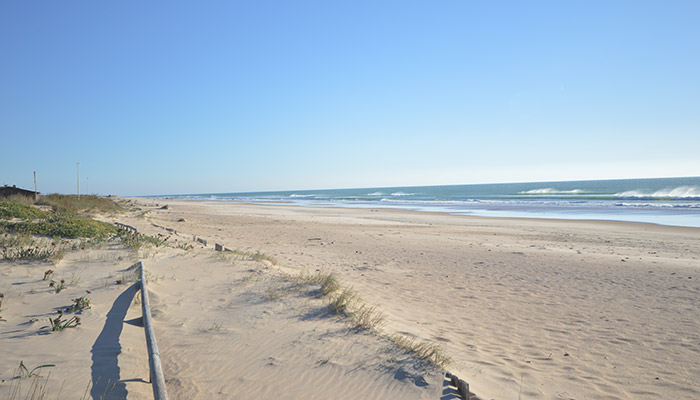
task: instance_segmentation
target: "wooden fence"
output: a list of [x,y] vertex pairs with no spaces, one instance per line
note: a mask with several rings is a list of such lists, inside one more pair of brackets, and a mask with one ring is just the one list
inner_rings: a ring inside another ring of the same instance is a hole
[[160,356],[157,344],[151,315],[150,304],[147,287],[147,280],[144,266],[142,261],[139,261],[140,267],[140,284],[142,304],[142,312],[149,362],[150,378],[153,390],[155,400],[168,400]]
[[135,227],[128,225],[116,222],[114,223],[119,229],[123,230],[127,230],[126,231],[134,234],[138,234],[138,230]]

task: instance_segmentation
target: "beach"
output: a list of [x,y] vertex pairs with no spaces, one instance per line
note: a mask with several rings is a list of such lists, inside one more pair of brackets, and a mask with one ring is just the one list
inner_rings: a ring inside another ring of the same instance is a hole
[[[700,309],[696,306],[700,296],[700,229],[625,222],[489,218],[385,209],[355,209],[135,198],[139,212],[118,219],[148,234],[169,237],[172,244],[193,244],[196,249],[159,248],[138,254],[156,279],[151,287],[156,331],[169,389],[181,398],[447,398],[440,371],[427,368],[409,369],[417,364],[388,352],[385,337],[396,333],[440,345],[453,360],[445,369],[467,381],[477,399],[691,399],[700,397]],[[343,322],[323,315],[324,300],[289,291],[290,283],[278,274],[334,273],[343,286],[350,287],[385,316],[380,335],[348,330]],[[121,379],[147,377],[144,345],[135,337],[120,357]],[[149,389],[145,383],[130,380],[124,384],[130,398],[142,398]],[[213,251],[216,243],[242,254],[263,254],[270,259],[252,260]],[[115,263],[113,275],[128,267],[136,258],[133,254]],[[45,335],[28,335],[14,341],[42,341]],[[109,286],[108,293],[116,298],[123,286]],[[11,356],[24,357],[23,350],[12,347]],[[139,366],[138,373],[123,367],[130,362]],[[111,305],[105,293],[103,308]],[[125,324],[124,335],[134,328]],[[137,318],[138,308],[128,310]],[[91,368],[83,362],[87,377]],[[193,242],[195,236],[208,243]]]

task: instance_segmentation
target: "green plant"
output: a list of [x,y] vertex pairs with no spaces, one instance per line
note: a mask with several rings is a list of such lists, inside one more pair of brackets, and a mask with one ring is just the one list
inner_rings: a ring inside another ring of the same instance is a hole
[[44,272],[43,280],[49,280],[53,274],[54,272],[54,271],[50,269]]
[[31,377],[35,375],[35,371],[39,370],[42,368],[55,367],[55,365],[53,364],[46,364],[35,367],[33,369],[29,370],[22,360],[20,363],[18,370],[19,370],[19,376],[23,378],[27,378]]
[[36,208],[30,205],[24,204],[5,202],[0,202],[0,219],[11,219],[15,218],[25,220],[31,220],[49,217],[50,213]]
[[40,329],[50,328],[50,331],[61,331],[69,327],[74,327],[80,325],[81,318],[77,316],[74,316],[67,320],[63,320],[63,311],[59,309],[59,316],[55,318],[48,318],[51,326],[45,326]]
[[64,278],[63,280],[62,278],[58,283],[52,280],[50,282],[49,287],[53,287],[55,289],[55,293],[57,294],[61,292],[66,287]]
[[141,234],[140,232],[135,234],[123,231],[120,231],[120,235],[124,243],[129,247],[133,249],[137,250],[144,246],[152,246],[159,247],[165,245],[169,237],[165,237],[165,238]]
[[66,309],[67,312],[76,311],[80,311],[91,308],[91,304],[90,299],[85,296],[81,296],[81,297],[71,300],[75,303]]

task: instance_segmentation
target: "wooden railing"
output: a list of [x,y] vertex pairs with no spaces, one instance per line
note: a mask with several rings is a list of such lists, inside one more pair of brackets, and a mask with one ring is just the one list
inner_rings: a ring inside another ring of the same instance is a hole
[[155,400],[168,400],[160,356],[157,344],[151,315],[150,304],[147,287],[147,283],[145,269],[142,261],[139,261],[140,267],[140,284],[142,304],[142,312],[149,362],[150,378],[153,390]]
[[113,223],[120,229],[122,230],[126,230],[126,231],[134,234],[138,234],[138,230],[135,227],[117,222]]

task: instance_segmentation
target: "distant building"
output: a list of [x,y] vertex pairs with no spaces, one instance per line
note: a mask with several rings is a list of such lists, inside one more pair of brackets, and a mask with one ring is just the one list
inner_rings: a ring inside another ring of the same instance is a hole
[[2,187],[0,187],[0,197],[7,197],[15,195],[19,195],[34,198],[35,201],[38,200],[40,194],[41,193],[23,189],[19,188],[18,189],[15,185],[11,186],[5,185]]

